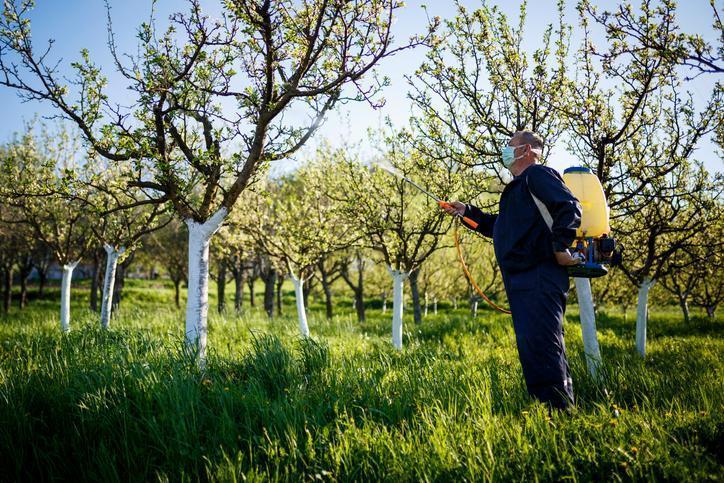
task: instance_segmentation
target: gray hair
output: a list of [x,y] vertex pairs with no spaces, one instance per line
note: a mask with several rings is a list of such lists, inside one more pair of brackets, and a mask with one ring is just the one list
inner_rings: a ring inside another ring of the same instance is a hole
[[529,144],[532,148],[537,149],[544,149],[544,141],[542,137],[536,133],[530,130],[521,130],[514,133],[513,137],[516,138],[517,137],[521,140],[523,144]]

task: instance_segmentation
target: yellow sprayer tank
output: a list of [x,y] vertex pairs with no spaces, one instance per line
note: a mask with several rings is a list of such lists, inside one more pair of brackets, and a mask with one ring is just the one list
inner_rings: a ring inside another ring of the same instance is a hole
[[577,237],[596,238],[610,232],[609,221],[609,210],[602,186],[598,178],[588,167],[571,167],[564,170],[563,179],[566,185],[580,202],[582,209],[582,215],[581,224],[577,231]]

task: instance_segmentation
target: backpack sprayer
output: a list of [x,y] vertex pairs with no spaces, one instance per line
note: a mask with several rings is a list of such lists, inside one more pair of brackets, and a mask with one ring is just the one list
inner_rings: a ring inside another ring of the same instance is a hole
[[[615,266],[621,262],[620,252],[616,250],[616,241],[609,237],[609,210],[601,183],[589,168],[581,167],[572,167],[565,170],[563,176],[564,182],[581,204],[582,209],[581,224],[577,230],[573,246],[569,249],[573,255],[581,260],[580,264],[567,267],[569,275],[573,277],[594,278],[605,275],[609,272],[605,265]],[[488,298],[478,286],[470,273],[462,253],[459,240],[457,223],[454,230],[454,240],[459,260],[466,276],[477,293],[493,308],[509,315],[510,311],[500,307]],[[442,208],[451,207],[449,203],[439,198],[393,168],[378,164],[381,169],[403,180],[434,200]],[[552,227],[552,217],[543,203],[531,193],[532,197],[549,229]],[[466,216],[456,215],[474,230],[479,225]]]
[[573,277],[594,278],[606,275],[608,271],[605,265],[614,266],[621,264],[621,254],[614,239],[610,237],[609,210],[603,188],[598,178],[588,167],[570,167],[564,170],[563,177],[564,182],[581,204],[582,210],[581,223],[577,230],[576,237],[574,244],[570,250],[574,256],[578,255],[582,259],[582,263],[567,267],[569,275]]

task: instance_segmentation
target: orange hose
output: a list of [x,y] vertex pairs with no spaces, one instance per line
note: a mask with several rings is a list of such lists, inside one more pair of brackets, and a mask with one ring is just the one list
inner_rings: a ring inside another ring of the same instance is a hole
[[471,275],[464,259],[460,245],[458,230],[458,224],[455,224],[454,233],[454,240],[457,251],[458,257],[464,272],[469,281],[478,294],[494,309],[502,313],[511,314],[510,310],[505,309],[499,306],[489,299],[479,287]]

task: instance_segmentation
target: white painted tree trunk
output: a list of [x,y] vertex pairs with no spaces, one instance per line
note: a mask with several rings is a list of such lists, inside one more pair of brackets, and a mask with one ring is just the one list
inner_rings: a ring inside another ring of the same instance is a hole
[[103,286],[101,312],[101,327],[108,330],[110,322],[112,303],[117,265],[119,257],[125,252],[125,247],[121,247],[117,249],[109,244],[104,244],[104,248],[107,254],[106,267]]
[[188,292],[186,312],[186,323],[185,332],[187,348],[193,352],[202,367],[205,361],[208,329],[207,322],[208,308],[209,245],[211,237],[220,227],[227,214],[226,208],[222,207],[203,223],[199,223],[191,219],[185,220],[189,232],[188,255]]
[[385,314],[387,309],[387,291],[383,292],[383,298],[382,313]]
[[409,274],[403,271],[395,270],[390,267],[388,270],[393,279],[393,302],[392,335],[393,346],[400,351],[402,347],[403,317],[403,288],[404,280],[408,278]]
[[476,318],[477,318],[478,308],[478,301],[476,298],[473,303],[473,317]]
[[81,260],[77,260],[77,261],[64,265],[63,269],[61,287],[61,297],[60,318],[61,328],[64,333],[70,332],[70,296],[72,276],[74,270]]
[[438,313],[437,298],[434,298],[433,303],[433,310],[434,314],[436,314]]
[[580,314],[580,318],[586,363],[589,371],[593,378],[598,380],[602,363],[596,328],[594,306],[590,280],[589,278],[574,278],[577,295]]
[[636,347],[641,357],[645,357],[646,351],[647,325],[648,311],[648,301],[649,291],[656,281],[646,276],[639,287],[637,309],[636,332]]
[[427,291],[425,291],[424,296],[425,306],[424,311],[424,315],[427,316],[428,314],[429,300]]
[[295,291],[295,296],[300,332],[303,337],[309,337],[310,335],[304,302],[304,288],[303,290],[304,280],[297,277],[292,271],[291,276]]

